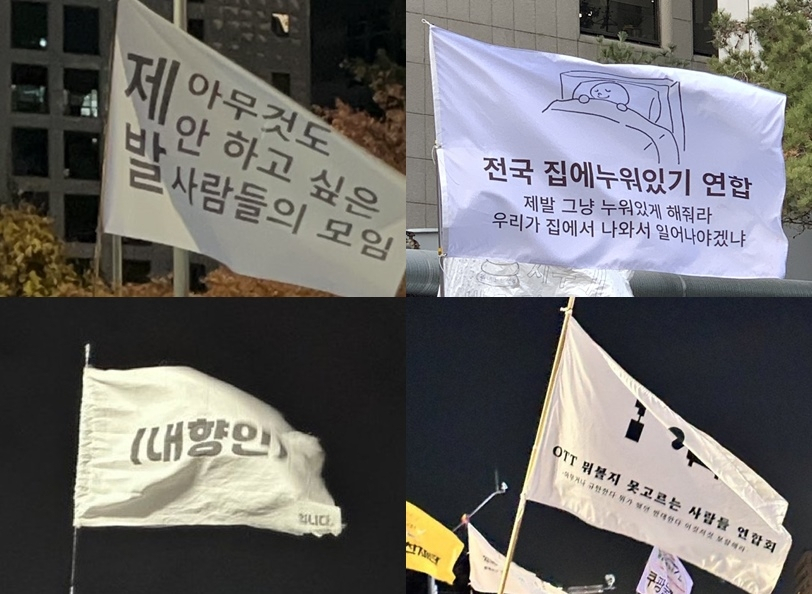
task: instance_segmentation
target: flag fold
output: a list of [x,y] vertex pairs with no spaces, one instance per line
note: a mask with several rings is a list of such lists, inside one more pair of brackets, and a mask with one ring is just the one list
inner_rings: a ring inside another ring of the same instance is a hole
[[451,531],[421,509],[407,501],[406,506],[406,568],[415,571],[427,574],[446,583],[453,584],[455,577],[453,571],[454,566],[464,547],[462,541]]
[[[505,565],[505,556],[498,552],[473,525],[468,524],[468,541],[470,568],[470,583],[472,588],[478,592],[489,593],[497,593]],[[505,589],[505,594],[565,594],[564,591],[545,582],[529,571],[511,562]]]

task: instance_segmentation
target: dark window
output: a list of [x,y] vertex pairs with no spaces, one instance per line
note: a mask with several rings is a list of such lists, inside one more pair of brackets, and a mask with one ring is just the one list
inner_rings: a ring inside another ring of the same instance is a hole
[[90,70],[64,69],[64,115],[83,117],[98,117],[99,106],[98,102],[99,96],[98,71]]
[[207,288],[203,280],[206,275],[206,268],[204,264],[196,263],[190,263],[189,272],[189,288],[191,292],[205,292]]
[[289,37],[290,33],[290,18],[289,14],[283,13],[272,13],[272,30],[275,35],[279,37]]
[[49,192],[25,191],[21,191],[18,195],[20,201],[34,206],[40,214],[47,215],[49,208]]
[[48,177],[48,130],[44,129],[12,128],[12,148],[13,174],[20,176],[31,176]]
[[640,43],[659,45],[659,31],[657,2],[653,0],[629,0],[625,1],[609,0],[580,0],[579,12],[580,16],[580,29],[582,33],[617,37],[620,32],[626,32],[628,40]]
[[48,78],[48,69],[44,66],[17,64],[12,64],[11,76],[12,80],[11,88],[12,102],[11,111],[35,113],[48,113],[48,96],[47,92]]
[[47,4],[43,3],[26,2],[14,0],[12,4],[11,46],[16,48],[41,50],[47,48]]
[[368,62],[374,61],[379,50],[384,50],[388,55],[392,56],[394,52],[390,39],[391,35],[390,26],[390,11],[385,7],[369,7],[365,13],[349,21],[347,25],[347,52],[350,57],[359,57]]
[[64,6],[64,41],[63,48],[64,52],[70,53],[99,55],[99,24],[98,9],[81,7]]
[[187,32],[192,36],[201,41],[204,41],[204,19],[189,19],[187,23]]
[[148,282],[151,269],[151,265],[149,261],[129,260],[124,260],[122,268],[123,283],[141,283]]
[[272,86],[290,97],[290,93],[291,81],[290,74],[284,73],[272,72]]
[[709,24],[713,13],[717,11],[717,0],[693,0],[693,50],[694,54],[709,56],[714,55],[716,51],[712,44],[713,34]]
[[95,243],[99,209],[99,197],[92,195],[79,195],[67,194],[64,200],[65,240],[86,243]]
[[65,177],[76,179],[87,179],[96,180],[100,178],[100,161],[99,138],[98,134],[68,131],[64,133],[64,155]]
[[74,269],[76,273],[82,276],[92,271],[92,265],[93,261],[89,258],[70,258],[66,260]]

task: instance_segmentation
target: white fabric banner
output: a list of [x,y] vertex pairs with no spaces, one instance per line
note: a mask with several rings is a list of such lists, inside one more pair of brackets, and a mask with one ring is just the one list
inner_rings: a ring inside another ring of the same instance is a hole
[[584,268],[644,270],[725,277],[784,277],[788,242],[780,224],[786,177],[782,149],[785,96],[756,86],[708,73],[641,65],[605,65],[566,56],[491,45],[430,26],[430,47],[444,247],[448,255]]
[[782,525],[788,503],[759,476],[709,436],[687,423],[613,361],[585,332],[574,318],[570,320],[548,411],[548,419],[528,493],[528,499],[560,508],[599,528],[616,532],[661,548],[753,594],[768,594],[774,588],[791,545],[791,537]]
[[275,409],[232,386],[187,367],[156,367],[127,370],[100,370],[86,367],[84,374],[74,508],[74,526],[244,525],[296,534],[339,534],[342,528],[340,508],[336,507],[320,476],[325,456],[317,438],[294,430]]
[[176,27],[135,0],[119,1],[104,163],[103,214],[104,232],[167,244],[213,257],[239,273],[312,287],[347,296],[394,296],[405,271],[405,176],[365,152],[294,101]]
[[693,581],[679,558],[654,547],[649,558],[636,590],[638,594],[690,594],[693,585]]
[[[468,528],[468,540],[470,571],[470,583],[472,588],[478,592],[489,593],[494,593],[498,592],[506,557],[500,553],[486,540],[484,536],[469,523]],[[531,572],[511,562],[506,585],[504,590],[505,594],[564,594],[564,591],[543,581]]]
[[549,297],[572,296],[595,297],[633,297],[629,282],[631,272],[595,269],[582,269],[578,270],[546,265],[496,261],[485,259],[444,257],[442,261],[445,297]]

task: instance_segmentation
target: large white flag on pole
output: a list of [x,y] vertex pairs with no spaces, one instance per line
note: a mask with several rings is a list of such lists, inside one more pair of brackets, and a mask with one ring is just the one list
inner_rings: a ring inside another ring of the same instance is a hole
[[785,95],[725,77],[700,72],[643,65],[605,65],[566,56],[491,45],[430,26],[430,47],[442,222],[442,245],[447,255],[569,267],[643,270],[726,277],[784,277],[788,243],[780,222],[785,180],[782,146]]
[[188,367],[160,367],[125,370],[101,370],[87,367],[84,374],[74,508],[74,526],[244,525],[296,534],[339,534],[342,529],[340,508],[336,507],[320,476],[325,455],[317,438],[294,430],[277,410],[236,388]]
[[297,103],[134,0],[119,0],[105,152],[103,191],[103,231],[166,244],[212,256],[242,274],[294,283],[347,296],[394,296],[406,267],[402,241],[405,230],[405,177],[340,135]]
[[768,594],[775,587],[791,545],[791,536],[782,525],[788,503],[759,476],[708,435],[690,425],[620,367],[571,319],[566,331],[558,371],[552,389],[538,459],[529,482],[526,498],[568,511],[588,523],[657,546],[753,594]]
[[[469,523],[468,528],[468,540],[470,571],[470,583],[472,588],[478,592],[489,593],[498,592],[500,579],[505,563],[505,557],[492,546],[483,535]],[[564,594],[564,591],[543,581],[531,572],[511,562],[507,583],[504,592],[508,594]]]
[[654,547],[650,555],[643,573],[635,591],[639,594],[690,594],[693,586],[693,581],[679,558]]

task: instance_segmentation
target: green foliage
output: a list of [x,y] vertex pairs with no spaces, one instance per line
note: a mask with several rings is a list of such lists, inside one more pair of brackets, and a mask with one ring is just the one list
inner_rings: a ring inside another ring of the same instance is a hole
[[676,57],[674,53],[676,46],[672,44],[666,49],[643,49],[626,42],[627,34],[621,30],[618,34],[618,41],[607,41],[601,36],[597,37],[599,52],[598,62],[606,64],[647,64],[667,67],[686,68],[690,65],[690,61]]
[[812,77],[812,0],[778,0],[774,6],[753,8],[751,17],[744,21],[736,20],[723,11],[714,15],[711,25],[715,33],[714,46],[726,51],[722,59],[712,58],[709,65],[715,72],[742,80],[786,94],[787,102],[783,147],[786,164],[787,183],[783,214],[783,223],[793,225],[801,231],[812,228],[812,112],[812,87],[808,84]]
[[50,296],[58,294],[61,286],[67,283],[80,284],[80,279],[65,257],[63,244],[55,234],[51,224],[51,220],[38,214],[32,205],[22,204],[14,208],[4,205],[0,206],[0,296]]

